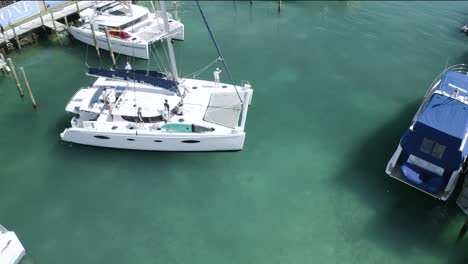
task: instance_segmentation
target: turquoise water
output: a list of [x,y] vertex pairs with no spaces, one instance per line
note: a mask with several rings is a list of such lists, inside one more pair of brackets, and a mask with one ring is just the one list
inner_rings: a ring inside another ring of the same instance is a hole
[[[468,5],[464,2],[284,2],[282,13],[277,15],[277,2],[254,1],[252,8],[248,1],[201,2],[236,81],[249,80],[255,90],[247,124],[247,136],[244,151],[221,153],[173,153],[118,150],[76,145],[60,141],[59,134],[70,122],[63,108],[77,89],[91,82],[84,74],[86,64],[99,65],[94,50],[76,41],[66,41],[61,49],[53,36],[11,56],[17,67],[24,66],[39,106],[37,113],[32,109],[28,97],[21,101],[11,78],[0,77],[0,121],[3,125],[0,143],[0,224],[16,231],[27,251],[26,263],[269,263],[456,263],[467,263],[466,240],[456,248],[454,241],[465,218],[454,204],[454,197],[444,204],[386,176],[384,171],[401,135],[413,116],[429,84],[446,65],[468,62],[467,37],[457,30],[467,22]],[[194,2],[182,2],[179,6],[179,15],[185,24],[186,41],[174,43],[181,74],[189,74],[217,57]],[[110,65],[109,55],[104,51],[103,65]],[[133,66],[146,67],[146,61],[136,61]],[[212,78],[211,69],[199,78]],[[118,63],[124,66],[126,58],[120,55]]]

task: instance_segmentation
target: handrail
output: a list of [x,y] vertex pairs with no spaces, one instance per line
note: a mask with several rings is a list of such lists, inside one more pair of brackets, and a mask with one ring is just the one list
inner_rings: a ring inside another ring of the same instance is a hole
[[429,95],[433,93],[434,89],[435,91],[439,85],[438,84],[441,80],[442,76],[443,76],[449,71],[457,72],[467,74],[468,76],[468,65],[466,64],[455,64],[445,69],[432,81],[424,97],[425,99],[424,101],[419,108],[415,115],[413,119],[414,120],[419,116],[421,111],[426,107],[429,101]]

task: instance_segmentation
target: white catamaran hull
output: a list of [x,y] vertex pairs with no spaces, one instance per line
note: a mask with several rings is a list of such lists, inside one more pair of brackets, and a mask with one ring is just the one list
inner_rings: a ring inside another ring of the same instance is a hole
[[[149,48],[147,42],[141,41],[138,43],[131,41],[110,37],[110,41],[113,52],[123,54],[129,56],[145,59],[149,59]],[[89,45],[94,46],[94,41],[91,32],[74,27],[70,27],[70,32],[74,38]],[[96,38],[98,45],[100,49],[109,50],[109,47],[105,35],[96,34]]]
[[60,134],[62,140],[80,144],[102,147],[127,149],[157,151],[229,151],[242,150],[245,137],[245,132],[238,132],[226,135],[207,135],[191,133],[170,133],[170,135],[160,135],[135,133],[108,133],[78,128],[69,128]]
[[[149,59],[149,45],[152,45],[146,41],[139,39],[135,41],[110,37],[110,41],[113,52],[129,56],[145,59]],[[70,32],[74,38],[89,45],[94,46],[94,41],[91,30],[74,27],[70,27]],[[109,46],[105,34],[101,32],[95,33],[98,44],[100,49],[109,50]],[[179,40],[184,40],[184,29],[183,25],[174,29],[168,34],[173,36],[174,39]],[[153,42],[162,39],[160,38],[155,38]]]

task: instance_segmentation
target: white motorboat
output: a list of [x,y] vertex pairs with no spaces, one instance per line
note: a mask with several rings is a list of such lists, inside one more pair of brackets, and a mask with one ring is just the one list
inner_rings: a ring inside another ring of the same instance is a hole
[[15,264],[19,263],[26,253],[24,248],[15,233],[6,229],[6,228],[0,225],[0,264]]
[[165,31],[162,11],[151,12],[145,7],[128,3],[128,1],[103,1],[92,7],[84,10],[80,14],[80,20],[82,23],[79,27],[71,26],[69,30],[73,37],[91,46],[95,46],[95,42],[93,36],[93,31],[98,48],[109,50],[109,46],[106,35],[106,30],[108,31],[109,41],[114,52],[134,57],[145,59],[149,59],[150,55],[150,47],[152,43],[160,40],[169,38],[179,40],[184,40],[184,25],[180,22],[171,18],[170,13],[163,14],[168,17],[169,29]]
[[[66,107],[66,111],[74,115],[71,121],[71,127],[64,130],[61,134],[62,140],[81,144],[113,148],[165,151],[217,151],[242,150],[244,143],[246,118],[253,91],[249,83],[245,80],[240,87],[233,84],[221,83],[216,79],[220,72],[217,68],[214,73],[215,81],[209,81],[178,77],[174,57],[172,45],[170,39],[167,42],[171,63],[171,74],[152,71],[125,69],[103,69],[89,68],[88,75],[99,77],[92,86],[80,89],[71,99]],[[226,65],[220,52],[217,47],[220,60]],[[165,6],[162,0],[161,5],[164,14]],[[229,68],[225,67],[230,76]]]
[[[448,199],[454,190],[463,171],[467,170],[468,145],[466,144],[468,137],[468,68],[464,65],[455,65],[448,68],[433,81],[418,111],[409,126],[404,133],[395,152],[392,156],[385,171],[388,175],[436,198],[444,201]],[[459,204],[468,206],[468,191],[461,199]]]

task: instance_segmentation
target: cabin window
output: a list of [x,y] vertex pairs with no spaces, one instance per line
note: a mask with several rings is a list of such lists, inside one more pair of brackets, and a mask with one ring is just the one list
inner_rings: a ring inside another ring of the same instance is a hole
[[96,137],[94,138],[103,139],[110,139],[110,138],[106,136],[97,135],[93,137]]
[[427,154],[431,154],[432,148],[434,143],[435,142],[426,138],[423,138],[423,139],[422,143],[420,147],[420,151]]
[[432,140],[426,139],[428,138],[423,138],[423,142],[421,143],[420,150],[422,152],[432,156],[438,159],[441,159],[446,150],[446,146],[438,143]]
[[441,159],[445,151],[446,148],[447,147],[438,143],[435,143],[434,147],[432,151],[432,156],[433,156],[438,159]]
[[180,142],[185,143],[192,143],[190,144],[196,143],[200,143],[200,141],[196,140],[184,140]]

